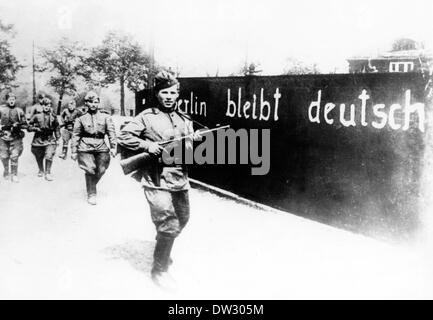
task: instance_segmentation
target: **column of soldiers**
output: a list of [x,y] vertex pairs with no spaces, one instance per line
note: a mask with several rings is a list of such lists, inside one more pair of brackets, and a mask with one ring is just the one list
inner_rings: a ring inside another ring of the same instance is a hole
[[[55,153],[62,137],[62,152],[59,157],[66,160],[69,142],[71,142],[71,158],[78,161],[80,167],[86,172],[85,177],[89,204],[96,205],[96,186],[110,164],[110,156],[116,156],[116,138],[114,125],[108,113],[99,109],[100,99],[96,93],[90,91],[85,97],[85,107],[78,109],[75,100],[71,100],[61,114],[59,122],[52,108],[52,100],[43,93],[38,94],[38,102],[32,106],[26,115],[21,108],[16,107],[16,96],[11,91],[5,95],[6,104],[0,106],[0,156],[4,169],[3,178],[18,183],[18,160],[23,151],[23,139],[25,135],[24,130],[35,133],[31,144],[31,151],[35,158],[38,170],[38,177],[43,177],[48,181],[54,181],[51,170]],[[110,148],[105,145],[105,135],[109,136]]]
[[[61,136],[63,141],[61,159],[67,159],[68,145],[71,141],[71,159],[78,162],[79,166],[84,172],[88,204],[96,205],[97,185],[109,166],[111,157],[116,157],[117,144],[134,153],[147,152],[159,160],[144,165],[138,171],[145,196],[150,207],[151,217],[156,229],[156,243],[151,274],[153,281],[163,287],[171,287],[173,281],[168,274],[168,269],[173,262],[171,255],[174,240],[188,223],[190,212],[188,190],[190,189],[186,165],[167,165],[160,159],[164,149],[160,143],[164,141],[189,136],[194,140],[201,140],[200,132],[194,132],[191,118],[176,109],[176,102],[179,96],[179,82],[170,73],[162,72],[155,77],[154,91],[157,99],[155,105],[139,114],[122,129],[120,135],[116,137],[114,125],[110,115],[99,109],[100,99],[96,93],[90,91],[85,97],[86,113],[77,109],[75,101],[71,101],[61,114],[60,123],[52,110],[52,101],[42,94],[38,96],[38,102],[30,111],[27,118],[22,110],[15,107],[16,98],[11,92],[6,97],[6,105],[0,108],[0,155],[4,168],[4,178],[18,183],[18,159],[23,151],[24,129],[34,133],[31,150],[35,157],[38,169],[38,176],[43,177],[48,181],[52,181],[51,169],[55,152]],[[188,140],[188,147],[192,147],[192,140]]]

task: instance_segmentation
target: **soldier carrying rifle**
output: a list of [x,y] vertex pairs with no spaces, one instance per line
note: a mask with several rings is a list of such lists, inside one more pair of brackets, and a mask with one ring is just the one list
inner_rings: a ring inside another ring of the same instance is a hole
[[60,129],[59,124],[55,115],[53,115],[52,106],[52,101],[48,98],[44,98],[42,102],[42,113],[37,113],[29,120],[29,131],[35,132],[32,143],[31,150],[35,157],[39,170],[38,177],[42,177],[45,176],[46,181],[53,181],[53,178],[51,174],[51,170],[53,159],[57,146],[57,142],[60,138]]
[[83,114],[76,106],[76,100],[72,100],[68,102],[68,107],[62,111],[60,118],[61,118],[61,128],[62,128],[61,132],[63,144],[62,147],[62,153],[58,156],[62,159],[66,159],[67,155],[69,141],[71,140],[72,136],[75,119],[79,118]]
[[[85,171],[85,175],[87,194],[87,200],[89,204],[96,206],[97,184],[105,173],[110,163],[110,154],[114,157],[117,151],[117,143],[114,124],[109,114],[99,109],[100,99],[98,95],[94,92],[88,92],[85,97],[85,102],[89,111],[75,120],[71,145],[71,157],[73,161],[78,160],[79,167]],[[106,145],[105,139],[108,135],[109,146]]]
[[5,97],[6,101],[6,105],[0,106],[0,156],[4,169],[3,177],[7,180],[11,179],[12,182],[17,183],[19,182],[18,175],[18,160],[23,151],[23,138],[25,134],[22,130],[27,127],[25,115],[24,111],[16,106],[16,96],[12,93],[7,93]]
[[[151,274],[153,281],[162,287],[170,288],[174,286],[174,281],[167,273],[172,261],[170,256],[175,238],[179,235],[189,220],[190,210],[188,191],[189,185],[187,169],[185,165],[165,164],[160,157],[164,150],[161,142],[187,136],[192,136],[194,140],[201,140],[199,132],[194,133],[192,122],[188,116],[176,110],[176,101],[179,96],[179,81],[168,72],[160,72],[155,78],[154,92],[159,102],[153,107],[145,110],[137,116],[122,129],[119,138],[119,146],[138,153],[146,152],[154,156],[157,161],[152,161],[140,168],[141,180],[146,198],[150,207],[151,216],[157,232]],[[185,148],[192,147],[192,142],[190,138],[185,143]]]

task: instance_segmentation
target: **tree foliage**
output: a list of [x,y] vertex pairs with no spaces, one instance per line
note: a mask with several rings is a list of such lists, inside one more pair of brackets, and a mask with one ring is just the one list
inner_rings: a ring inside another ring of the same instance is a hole
[[7,87],[15,80],[17,72],[23,67],[18,61],[16,57],[12,54],[10,49],[11,47],[9,39],[15,35],[12,24],[4,24],[0,19],[0,85],[0,89]]
[[133,40],[130,36],[116,32],[109,32],[100,45],[92,50],[90,56],[87,60],[87,66],[86,78],[89,84],[98,84],[102,86],[118,82],[120,85],[120,102],[121,114],[124,115],[125,87],[133,91],[137,91],[149,86],[148,80],[151,73],[156,71],[150,69],[151,61],[150,56],[146,54],[138,43]]
[[286,64],[284,68],[283,74],[289,75],[310,74],[316,74],[320,73],[320,71],[317,66],[316,64],[309,64],[301,61],[295,58],[289,58],[286,60]]
[[83,75],[84,65],[86,57],[86,50],[80,43],[72,41],[66,38],[62,38],[55,46],[50,49],[42,49],[41,56],[44,61],[42,65],[38,66],[38,71],[41,72],[48,71],[52,73],[48,83],[59,96],[58,108],[57,112],[59,113],[61,108],[62,99],[65,94],[72,95],[76,94],[76,79]]
[[405,38],[401,38],[397,39],[393,42],[391,51],[393,52],[397,51],[414,50],[418,49],[420,45],[414,40],[413,39]]

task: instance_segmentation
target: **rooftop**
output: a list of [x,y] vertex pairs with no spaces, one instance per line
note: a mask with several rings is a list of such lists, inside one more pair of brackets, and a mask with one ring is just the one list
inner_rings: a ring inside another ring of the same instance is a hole
[[347,59],[348,61],[363,60],[379,60],[400,59],[416,59],[420,58],[429,59],[433,59],[433,53],[429,51],[421,49],[417,49],[415,50],[392,51],[381,53],[375,56],[354,56]]

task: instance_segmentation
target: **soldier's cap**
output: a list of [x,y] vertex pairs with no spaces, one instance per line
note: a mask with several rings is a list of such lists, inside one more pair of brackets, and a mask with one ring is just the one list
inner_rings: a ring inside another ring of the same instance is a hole
[[7,94],[6,92],[5,99],[6,100],[7,100],[11,97],[15,97],[16,99],[16,95],[12,92],[8,92]]
[[92,91],[91,91],[87,93],[84,99],[87,102],[100,102],[100,99],[96,92]]
[[41,99],[45,98],[46,97],[46,93],[42,92],[39,92],[37,96],[38,100]]
[[175,85],[179,85],[179,81],[174,77],[174,75],[166,71],[161,71],[155,76],[154,81],[154,90],[156,93],[163,89],[169,88]]
[[45,106],[53,104],[52,103],[51,99],[47,97],[44,97],[41,104],[41,105]]

